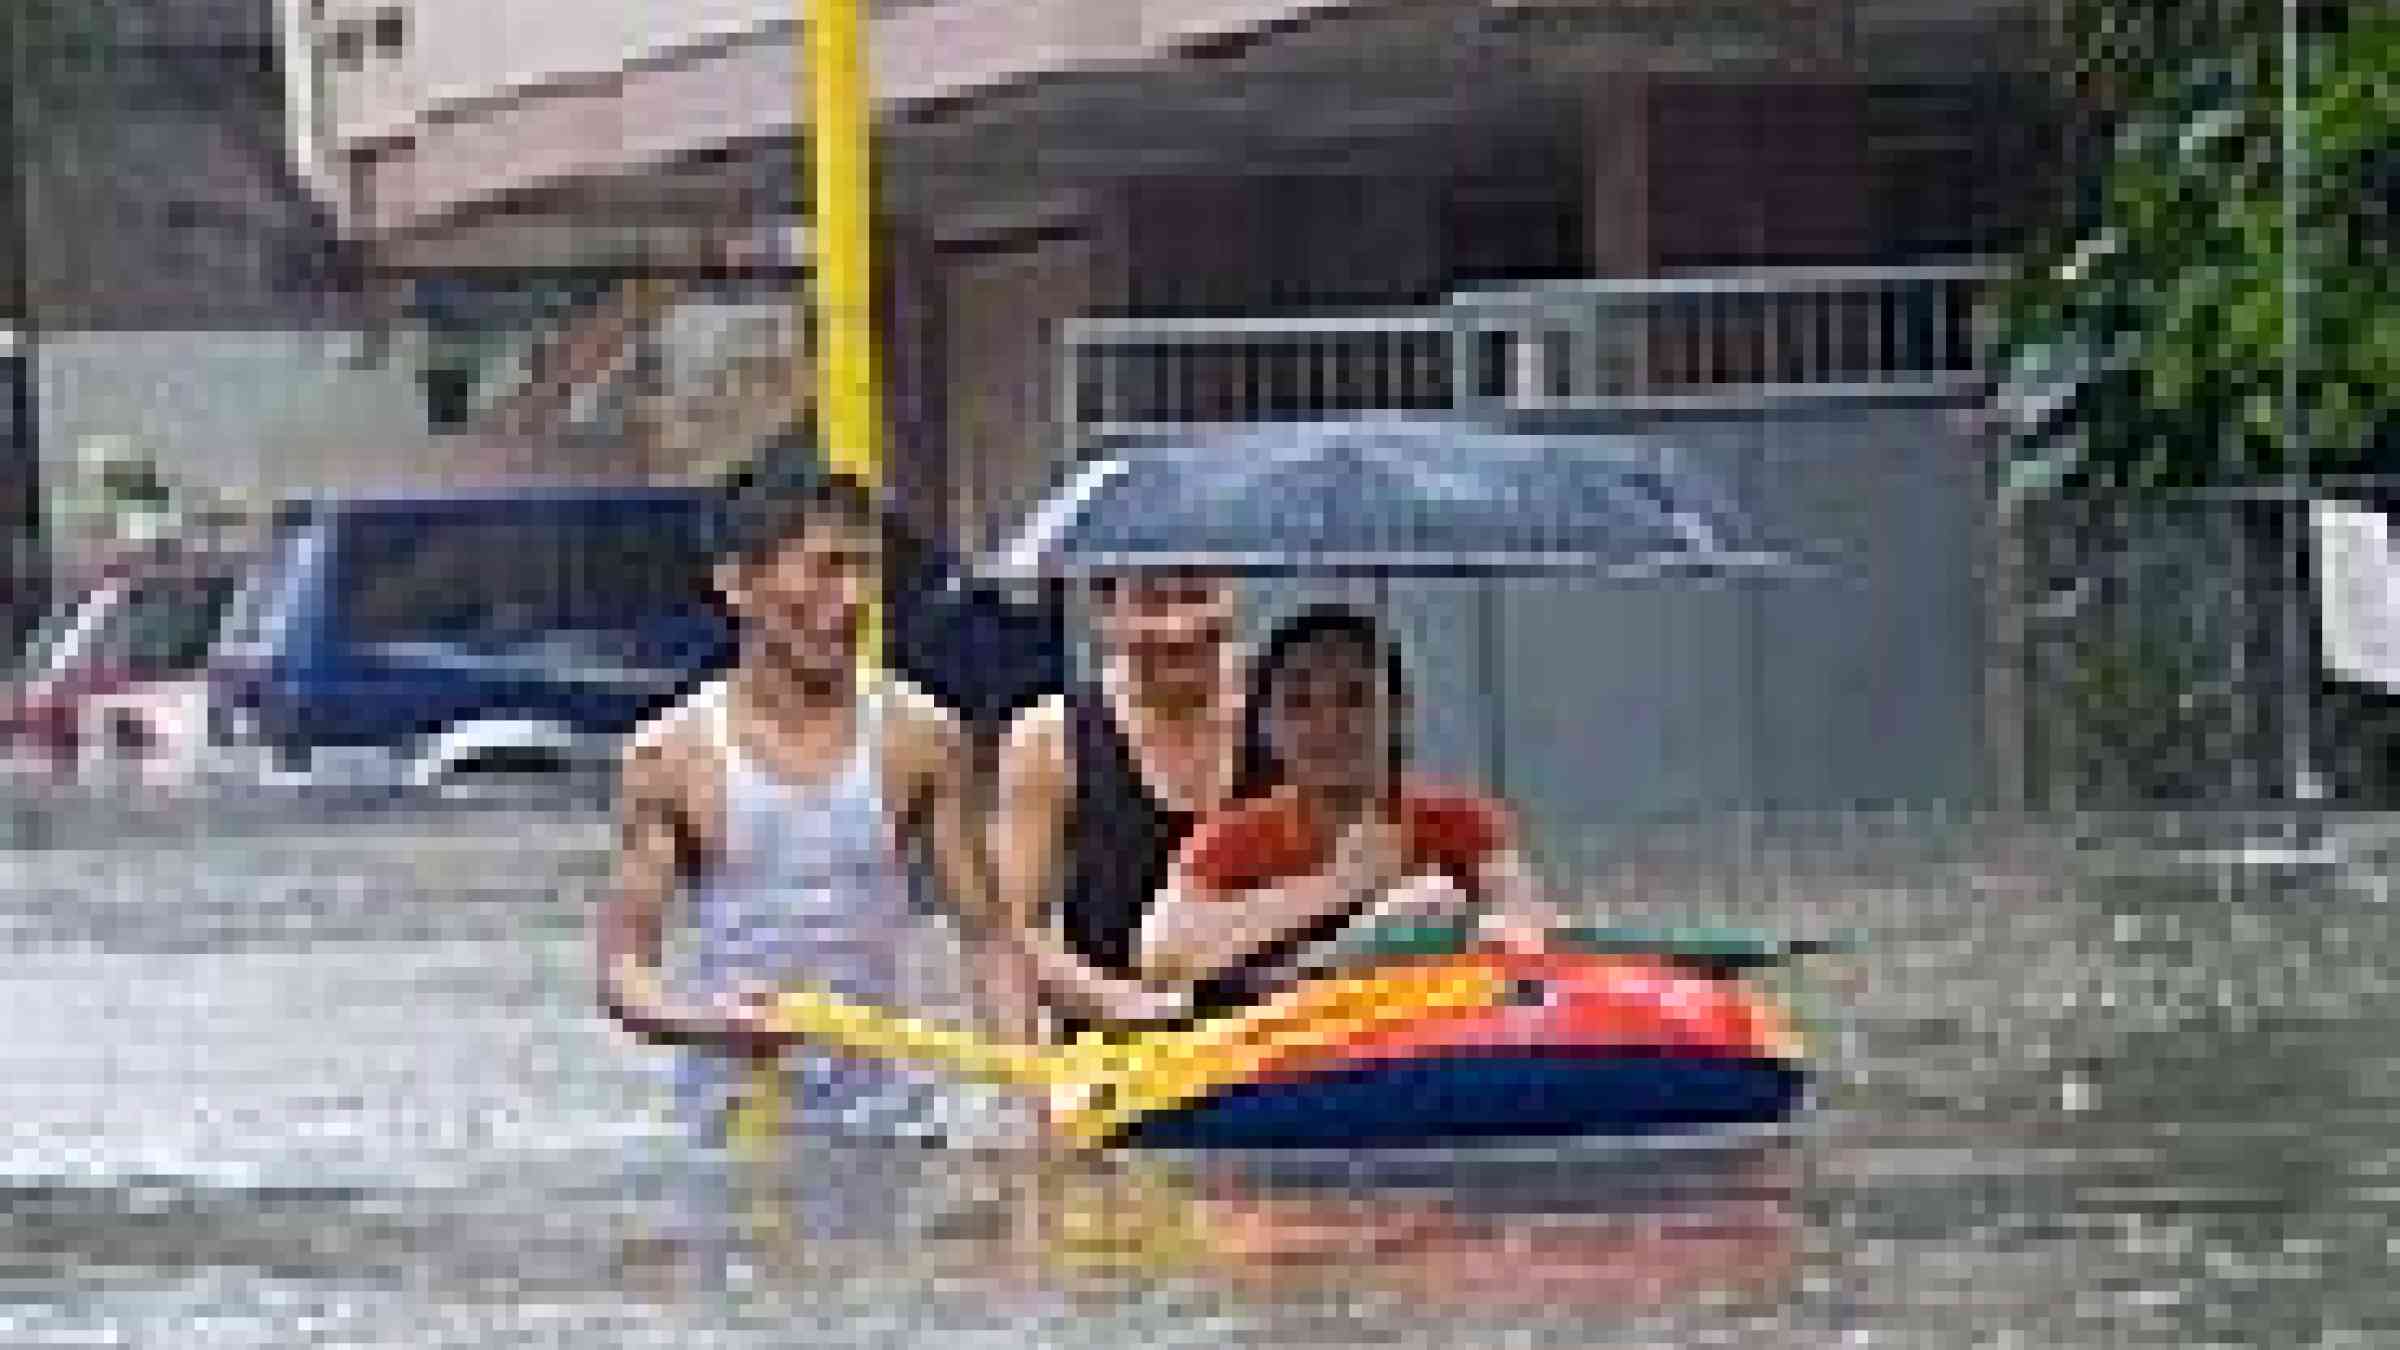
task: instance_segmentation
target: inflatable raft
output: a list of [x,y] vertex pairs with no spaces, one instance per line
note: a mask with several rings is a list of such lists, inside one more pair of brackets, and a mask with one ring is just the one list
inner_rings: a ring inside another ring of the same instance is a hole
[[[1144,1148],[1376,1148],[1583,1135],[1638,1135],[1777,1122],[1797,1109],[1806,1084],[1802,1047],[1784,1011],[1745,982],[1715,977],[1658,957],[1572,953],[1520,956],[1493,953],[1410,959],[1361,978],[1364,986],[1388,985],[1393,1010],[1415,1006],[1414,1013],[1363,1026],[1305,1026],[1179,1101],[1157,1103],[1121,1122],[1106,1142]],[[1427,976],[1457,976],[1487,995],[1448,1003],[1422,999]]]
[[1002,1045],[810,993],[786,997],[783,1016],[793,1030],[869,1052],[938,1061],[964,1073],[1043,1088],[1059,1132],[1086,1146],[1186,1149],[1392,1148],[1595,1135],[1630,1136],[1774,1124],[1800,1108],[1808,1080],[1803,1048],[1786,1009],[1737,970],[1778,958],[1759,949],[1703,951],[1699,958],[1586,940],[1582,949],[1528,956],[1479,951],[1421,955],[1400,950],[1361,973],[1308,981],[1259,1006],[1188,1028],[1051,1049]]

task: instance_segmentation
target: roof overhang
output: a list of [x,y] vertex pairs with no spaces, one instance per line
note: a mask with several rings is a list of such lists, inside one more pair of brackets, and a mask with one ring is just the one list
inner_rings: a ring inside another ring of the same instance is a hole
[[[878,167],[886,200],[943,214],[1043,177],[1037,196],[1115,175],[1263,165],[1400,137],[1571,89],[1610,69],[1760,76],[1797,71],[1988,71],[1997,58],[1990,37],[2022,0],[1962,0],[1891,7],[1880,0],[1790,0],[1782,5],[1704,6],[1709,24],[1683,5],[1587,0],[938,0],[879,10],[870,29],[870,78],[887,121]],[[801,74],[792,24],[774,21],[595,75],[557,78],[428,110],[406,126],[348,145],[337,159],[347,229],[386,244],[458,228],[501,205],[512,215],[715,218],[729,222],[796,208],[790,151]],[[656,211],[591,209],[631,181],[662,190]]]

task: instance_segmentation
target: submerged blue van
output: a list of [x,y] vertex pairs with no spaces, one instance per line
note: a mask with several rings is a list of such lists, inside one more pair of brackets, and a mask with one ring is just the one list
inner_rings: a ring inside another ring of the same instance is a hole
[[[235,604],[209,663],[214,739],[265,753],[280,770],[307,773],[347,759],[424,784],[467,769],[549,769],[610,759],[618,737],[728,662],[733,638],[714,597],[710,568],[723,497],[707,488],[528,489],[491,495],[334,499],[297,503],[280,514],[261,563]],[[950,705],[988,743],[1010,714],[1065,685],[1067,663],[1062,611],[1056,603],[1020,604],[962,574],[962,562],[913,540],[892,575],[889,657],[900,671]]]
[[708,582],[719,497],[697,488],[551,488],[478,495],[330,499],[296,503],[280,513],[261,564],[236,606],[210,662],[212,716],[220,741],[264,750],[285,771],[321,767],[329,752],[368,753],[427,772],[477,753],[552,756],[606,744],[726,660],[730,638]]

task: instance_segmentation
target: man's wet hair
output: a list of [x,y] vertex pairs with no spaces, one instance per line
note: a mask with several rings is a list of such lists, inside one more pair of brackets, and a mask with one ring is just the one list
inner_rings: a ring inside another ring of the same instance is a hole
[[1231,578],[1204,568],[1145,571],[1104,572],[1089,576],[1083,583],[1087,595],[1096,602],[1109,603],[1156,588],[1192,585],[1222,587],[1230,584]]
[[856,530],[884,539],[897,527],[872,487],[849,473],[806,462],[769,464],[739,475],[727,485],[721,511],[719,558],[745,563],[760,562],[813,529],[829,525]]

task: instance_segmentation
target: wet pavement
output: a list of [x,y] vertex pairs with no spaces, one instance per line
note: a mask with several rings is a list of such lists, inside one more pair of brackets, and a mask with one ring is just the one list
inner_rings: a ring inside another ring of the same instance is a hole
[[823,1144],[767,1167],[712,1164],[663,1129],[657,1058],[619,1039],[591,1012],[586,927],[601,884],[605,826],[569,805],[272,807],[258,803],[18,806],[0,896],[0,1344],[12,1346],[1019,1345],[2381,1346],[2400,1343],[2390,1270],[2400,1248],[2400,1006],[2381,846],[2239,869],[2192,852],[2238,831],[2163,819],[2018,824],[1894,819],[1595,836],[1580,868],[1596,918],[1858,932],[1862,949],[1780,977],[1814,1018],[1825,1069],[1818,1107],[1792,1135],[1670,1151],[1592,1145],[1475,1157],[1361,1161],[1130,1159],[1068,1164]]

